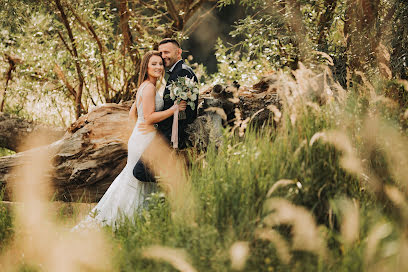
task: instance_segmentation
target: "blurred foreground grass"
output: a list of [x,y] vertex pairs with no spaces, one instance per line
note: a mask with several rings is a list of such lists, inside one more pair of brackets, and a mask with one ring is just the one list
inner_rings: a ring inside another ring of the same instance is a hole
[[[167,262],[146,259],[146,247],[153,245],[184,249],[187,254],[186,260],[198,271],[230,271],[236,269],[249,271],[407,271],[407,204],[406,191],[408,180],[405,169],[408,158],[405,111],[384,95],[387,84],[380,82],[375,85],[356,84],[356,90],[348,93],[337,86],[313,87],[313,81],[319,77],[309,71],[300,71],[295,82],[289,78],[283,78],[281,84],[292,85],[286,94],[281,91],[283,107],[282,116],[275,114],[274,119],[276,129],[271,126],[258,130],[251,128],[247,130],[244,137],[232,136],[229,130],[225,132],[224,144],[219,148],[211,147],[206,153],[193,155],[190,176],[196,201],[196,219],[194,223],[172,219],[170,206],[157,195],[153,195],[149,210],[144,212],[139,221],[122,224],[114,233],[120,248],[117,262],[121,271],[176,271]],[[235,254],[233,249],[245,242],[247,249]],[[245,259],[240,267],[234,266],[235,258]],[[163,259],[159,253],[156,259]]]
[[[115,265],[119,271],[178,271],[214,271],[404,271],[408,269],[407,214],[407,195],[408,177],[406,168],[408,157],[405,110],[385,96],[388,84],[380,83],[374,85],[356,84],[354,92],[346,92],[333,83],[316,84],[324,78],[304,68],[297,71],[294,78],[280,75],[277,88],[282,99],[282,112],[276,110],[270,125],[261,129],[249,128],[243,138],[230,131],[225,131],[223,145],[219,148],[211,147],[203,154],[191,153],[192,164],[189,173],[195,205],[194,218],[174,218],[172,209],[162,193],[151,195],[148,208],[134,221],[126,221],[113,230],[105,228],[115,242]],[[11,216],[0,205],[0,237],[2,246],[13,237]]]

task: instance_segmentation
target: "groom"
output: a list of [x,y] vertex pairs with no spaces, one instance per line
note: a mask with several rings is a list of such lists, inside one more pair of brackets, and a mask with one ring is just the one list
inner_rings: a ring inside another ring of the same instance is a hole
[[[172,82],[176,81],[178,77],[184,77],[193,78],[195,82],[198,82],[196,75],[190,67],[185,64],[181,56],[182,50],[179,43],[174,39],[166,38],[159,42],[158,49],[164,61],[165,68],[167,69],[166,76],[167,80],[165,89],[163,94],[164,106],[163,111],[173,106],[174,102],[170,97],[170,92],[169,87]],[[186,115],[186,118],[178,121],[178,143],[179,149],[186,148],[188,140],[186,130],[187,126],[195,120],[197,116],[198,98],[195,102],[195,109],[193,110],[188,105],[185,111]],[[141,161],[143,160],[139,160],[133,170],[133,175],[139,180],[145,182],[155,182],[154,177]],[[158,131],[171,143],[173,116],[172,116],[158,123]]]
[[[164,61],[165,68],[167,69],[167,77],[166,87],[163,93],[164,105],[163,111],[173,106],[174,102],[170,97],[170,93],[169,86],[172,82],[176,81],[178,77],[185,77],[192,78],[196,82],[198,81],[196,76],[192,69],[184,63],[181,55],[182,51],[179,44],[176,40],[167,38],[159,42],[158,49]],[[179,149],[182,149],[186,147],[188,142],[186,131],[187,125],[191,123],[196,119],[197,115],[198,99],[195,102],[195,107],[194,111],[189,105],[185,110],[186,118],[181,120],[179,119],[178,125],[179,129],[178,137]],[[158,129],[166,139],[170,142],[172,131],[173,116],[172,116],[158,123]]]

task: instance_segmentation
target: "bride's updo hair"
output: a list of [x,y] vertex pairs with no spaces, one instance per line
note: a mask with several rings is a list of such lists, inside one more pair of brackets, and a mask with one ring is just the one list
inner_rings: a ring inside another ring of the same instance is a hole
[[161,55],[159,51],[152,50],[154,51],[148,51],[143,57],[140,65],[140,69],[139,73],[138,82],[137,86],[139,87],[147,78],[148,76],[147,72],[148,68],[148,64],[151,57],[153,56],[157,56],[161,57]]

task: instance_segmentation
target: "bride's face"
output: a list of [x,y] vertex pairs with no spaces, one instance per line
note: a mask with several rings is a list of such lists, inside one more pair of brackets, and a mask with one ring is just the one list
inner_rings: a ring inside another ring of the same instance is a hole
[[160,78],[163,74],[164,69],[163,62],[162,58],[158,56],[154,55],[150,58],[148,65],[147,72],[147,73],[149,77]]

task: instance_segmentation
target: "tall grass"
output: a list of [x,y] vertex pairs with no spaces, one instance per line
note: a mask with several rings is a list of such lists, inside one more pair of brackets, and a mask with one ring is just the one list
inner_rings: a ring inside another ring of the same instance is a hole
[[9,210],[4,203],[1,202],[3,198],[3,192],[0,192],[0,252],[7,246],[14,232],[13,229],[12,219],[13,219],[12,215]]
[[[119,266],[122,271],[173,271],[172,266],[165,262],[145,258],[144,253],[152,245],[185,249],[189,257],[185,257],[197,271],[229,271],[237,268],[246,271],[347,271],[405,269],[406,265],[402,260],[406,256],[405,221],[401,219],[399,211],[405,211],[406,197],[402,190],[404,186],[401,164],[407,149],[401,144],[406,142],[400,127],[400,112],[388,100],[381,96],[384,91],[380,84],[371,90],[366,86],[359,86],[359,92],[347,93],[332,81],[326,69],[318,75],[302,67],[293,78],[281,73],[277,88],[283,100],[282,116],[276,126],[267,126],[262,129],[248,128],[244,137],[232,136],[229,130],[225,132],[224,144],[220,148],[210,147],[204,154],[194,154],[189,177],[193,187],[193,193],[197,196],[195,224],[173,221],[168,203],[157,196],[153,196],[150,208],[138,221],[122,225],[114,234],[121,246]],[[236,268],[236,261],[231,254],[236,251],[237,245],[249,245],[247,254],[244,246],[241,252],[247,260],[243,267]],[[395,194],[379,189],[384,184],[392,184]],[[383,174],[379,179],[377,172]]]
[[[127,220],[112,231],[116,253],[113,257],[116,269],[122,271],[330,271],[403,271],[408,268],[407,217],[407,184],[406,161],[408,157],[407,136],[404,130],[404,111],[382,95],[387,92],[383,83],[356,85],[357,90],[347,93],[332,80],[326,68],[317,73],[302,67],[294,75],[280,74],[276,86],[282,101],[281,113],[274,109],[275,116],[271,116],[271,124],[262,128],[249,127],[242,137],[226,129],[222,147],[211,146],[206,152],[198,154],[191,151],[191,165],[187,178],[189,182],[188,191],[191,196],[184,202],[185,193],[174,190],[170,198],[159,192],[150,196],[148,209],[143,211],[135,220]],[[176,214],[184,203],[187,212]]]

